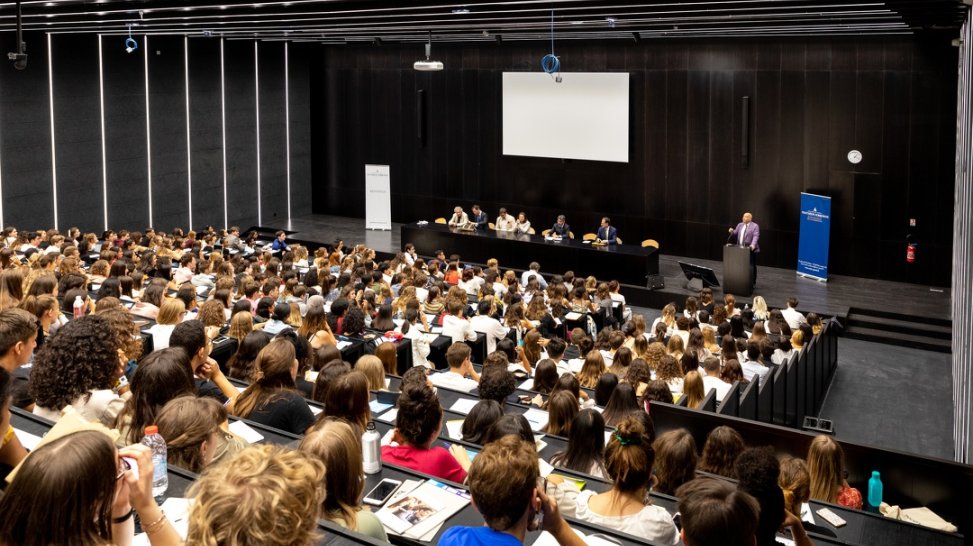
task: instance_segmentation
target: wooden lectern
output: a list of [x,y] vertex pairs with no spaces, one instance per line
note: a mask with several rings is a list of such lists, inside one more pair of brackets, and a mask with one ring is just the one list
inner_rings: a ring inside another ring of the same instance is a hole
[[736,296],[750,296],[752,292],[752,284],[750,258],[751,251],[748,246],[727,245],[723,248],[723,293],[730,293]]

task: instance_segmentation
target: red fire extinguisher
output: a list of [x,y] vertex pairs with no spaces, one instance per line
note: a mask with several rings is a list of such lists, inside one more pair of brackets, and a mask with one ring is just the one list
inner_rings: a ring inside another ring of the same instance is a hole
[[906,238],[907,239],[906,262],[911,264],[915,262],[916,258],[916,251],[917,243],[914,242],[914,238],[912,234],[908,234]]

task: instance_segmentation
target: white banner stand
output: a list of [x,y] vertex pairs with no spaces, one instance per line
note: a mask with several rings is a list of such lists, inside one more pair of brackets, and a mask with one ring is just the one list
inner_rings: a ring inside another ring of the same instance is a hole
[[371,165],[365,164],[366,213],[366,229],[383,230],[391,230],[390,193],[390,169],[388,165]]

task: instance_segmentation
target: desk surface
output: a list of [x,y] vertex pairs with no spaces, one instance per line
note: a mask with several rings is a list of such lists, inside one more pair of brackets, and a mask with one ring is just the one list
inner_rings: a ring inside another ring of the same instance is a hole
[[543,271],[554,271],[561,272],[572,270],[579,276],[593,275],[604,280],[616,279],[625,284],[645,286],[648,275],[659,274],[658,249],[627,244],[596,246],[578,239],[565,238],[558,241],[548,241],[541,235],[530,235],[490,230],[482,231],[465,231],[438,224],[419,225],[412,223],[401,226],[401,239],[403,246],[408,243],[414,244],[418,253],[425,255],[434,255],[437,250],[443,250],[447,255],[455,253],[460,255],[462,260],[484,263],[490,258],[497,258],[503,268],[527,269],[530,263],[536,261],[540,263]]

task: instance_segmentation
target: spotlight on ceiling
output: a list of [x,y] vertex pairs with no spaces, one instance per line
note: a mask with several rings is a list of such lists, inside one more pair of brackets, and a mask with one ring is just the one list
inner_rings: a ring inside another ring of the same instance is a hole
[[413,66],[416,71],[442,71],[444,68],[444,64],[439,61],[435,61],[431,60],[431,30],[429,33],[428,40],[425,46],[425,52],[426,56],[425,60],[416,61]]

